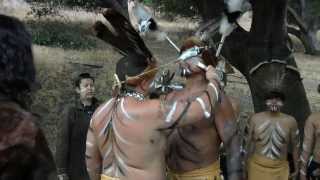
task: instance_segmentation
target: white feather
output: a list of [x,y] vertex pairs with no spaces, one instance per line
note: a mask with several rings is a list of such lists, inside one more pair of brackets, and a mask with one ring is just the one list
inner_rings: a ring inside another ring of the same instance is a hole
[[241,11],[242,9],[242,7],[244,0],[228,0],[227,4],[228,6],[228,10],[230,13],[238,11]]
[[223,18],[221,20],[219,31],[223,36],[227,36],[234,30],[235,26],[234,24],[229,23],[226,16],[223,16]]
[[156,33],[156,39],[159,41],[164,41],[166,38],[167,34],[165,32],[159,31]]

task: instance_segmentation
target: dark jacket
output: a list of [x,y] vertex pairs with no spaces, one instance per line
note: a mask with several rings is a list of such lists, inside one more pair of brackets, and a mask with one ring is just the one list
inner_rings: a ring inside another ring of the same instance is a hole
[[69,176],[70,180],[87,180],[89,179],[86,168],[85,160],[86,140],[87,132],[89,125],[91,117],[95,110],[98,106],[98,102],[95,98],[91,107],[86,106],[85,108],[79,100],[74,106],[69,106],[64,113],[64,119],[62,119],[58,125],[58,133],[56,158],[56,162],[58,170],[58,174],[63,174],[65,173]]
[[51,180],[56,179],[56,171],[53,157],[43,133],[35,123],[37,117],[24,109],[19,105],[14,102],[7,101],[5,102],[1,101],[0,104],[0,172],[0,180]]

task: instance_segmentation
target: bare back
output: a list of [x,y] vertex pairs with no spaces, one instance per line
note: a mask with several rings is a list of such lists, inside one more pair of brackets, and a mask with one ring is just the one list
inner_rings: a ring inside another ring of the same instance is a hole
[[[186,126],[180,127],[175,129],[170,136],[168,143],[168,149],[166,155],[167,159],[167,163],[170,169],[179,172],[183,172],[190,171],[201,168],[206,167],[211,164],[218,160],[219,156],[219,151],[220,145],[222,141],[221,137],[223,133],[218,131],[217,128],[223,125],[222,121],[231,116],[222,113],[224,110],[229,109],[233,114],[232,106],[228,98],[223,94],[221,96],[221,102],[216,108],[215,112],[215,116],[210,117],[212,121],[202,121]],[[184,91],[180,91],[182,92],[177,92],[169,98],[180,99],[190,95]],[[193,94],[195,95],[199,93],[204,91],[205,89],[198,88]],[[220,119],[216,121],[216,119]]]
[[[87,137],[87,143],[86,158],[89,175],[92,180],[100,179],[101,174],[112,177],[129,180],[143,179],[150,180],[166,180],[165,168],[166,168],[164,157],[167,136],[165,132],[174,126],[183,126],[205,120],[203,113],[204,109],[199,103],[192,100],[177,100],[173,101],[147,100],[139,101],[133,97],[126,96],[116,99],[112,99],[97,109],[91,121]],[[197,97],[202,100],[203,104],[210,113],[216,102],[215,93],[203,93]]]
[[[155,131],[154,126],[151,124],[150,117],[142,116],[136,117],[139,116],[132,111],[132,107],[139,108],[140,110],[141,103],[134,101],[126,101],[127,98],[123,98],[115,104],[114,99],[110,104],[102,113],[100,116],[101,118],[96,117],[95,121],[93,121],[92,127],[95,128],[95,132],[100,132],[98,135],[98,148],[100,152],[105,157],[100,157],[102,162],[101,173],[111,177],[121,177],[121,179],[144,179],[165,180],[165,175],[164,162],[163,157],[165,141],[165,136],[159,131]],[[125,111],[130,108],[131,112]]]

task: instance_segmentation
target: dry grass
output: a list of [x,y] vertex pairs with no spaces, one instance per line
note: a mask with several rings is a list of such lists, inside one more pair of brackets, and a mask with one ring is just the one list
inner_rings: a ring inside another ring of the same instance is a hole
[[[31,108],[42,116],[42,120],[40,124],[44,129],[49,140],[51,149],[55,151],[55,145],[56,122],[62,119],[61,114],[65,104],[74,101],[74,95],[72,81],[77,74],[84,71],[89,72],[96,76],[97,94],[98,98],[102,100],[108,99],[111,95],[110,91],[112,83],[112,77],[115,62],[120,56],[99,40],[95,40],[99,48],[88,50],[74,50],[41,46],[34,45],[35,60],[37,68],[37,77],[43,87],[35,93],[34,103]],[[320,111],[320,94],[316,94],[316,87],[320,82],[320,58],[303,54],[300,43],[295,40],[295,44],[299,51],[295,53],[296,60],[299,67],[304,78],[304,83],[311,106],[313,111]],[[231,96],[235,97],[240,101],[241,107],[241,116],[244,120],[253,110],[250,91],[244,78],[229,77],[230,81],[226,90]],[[60,10],[65,19],[71,22],[77,23],[84,29],[84,33],[90,33],[90,27],[97,19],[102,20],[103,18],[93,13],[89,13],[84,11]],[[164,63],[176,58],[177,52],[166,42],[158,42],[151,39],[146,39],[147,44],[160,62]],[[174,41],[179,45],[185,34],[180,32],[189,31],[196,27],[196,24],[188,22],[186,19],[179,22],[172,22],[160,21],[161,26],[166,27]],[[16,16],[23,20],[26,20],[23,11],[17,11]],[[82,64],[91,64],[103,66],[102,68],[92,68]],[[236,76],[242,76],[238,72]]]

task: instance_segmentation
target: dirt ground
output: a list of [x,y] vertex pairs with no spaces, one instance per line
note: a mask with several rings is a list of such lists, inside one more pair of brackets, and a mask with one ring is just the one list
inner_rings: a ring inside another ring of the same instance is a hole
[[[34,45],[34,52],[37,69],[37,78],[41,85],[41,89],[34,94],[34,102],[32,105],[32,110],[41,115],[42,119],[39,123],[44,130],[49,142],[51,150],[55,153],[55,144],[57,128],[56,125],[58,121],[63,120],[61,113],[67,103],[72,103],[75,97],[72,81],[77,74],[84,71],[92,73],[96,77],[97,97],[101,100],[107,100],[111,95],[110,91],[112,84],[112,77],[116,60],[121,57],[107,45],[100,40],[96,40],[98,46],[96,49],[86,50],[74,50]],[[320,111],[320,95],[316,91],[317,86],[320,82],[320,57],[305,55],[303,49],[298,41],[294,41],[296,51],[294,54],[301,73],[312,111]],[[246,119],[253,111],[250,91],[245,80],[238,71],[236,77],[230,76],[228,85],[226,89],[227,93],[240,101],[241,107],[241,119]],[[197,26],[196,21],[191,21],[187,19],[181,19],[174,22],[168,22],[161,19],[161,24],[166,30],[171,38],[179,45],[184,37]],[[177,56],[177,51],[166,42],[159,42],[146,37],[146,43],[161,64],[174,60]],[[82,11],[67,11],[65,10],[61,13],[70,20],[85,22],[84,25],[89,29],[93,22],[102,17],[95,14]],[[17,16],[20,20],[25,20],[25,11],[15,11],[7,10],[1,12]],[[89,65],[96,65],[95,69]],[[23,7],[28,9],[27,5]],[[174,69],[174,67],[169,68]]]

